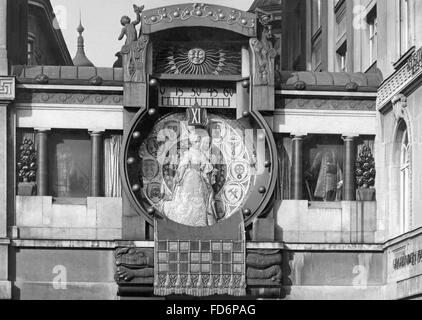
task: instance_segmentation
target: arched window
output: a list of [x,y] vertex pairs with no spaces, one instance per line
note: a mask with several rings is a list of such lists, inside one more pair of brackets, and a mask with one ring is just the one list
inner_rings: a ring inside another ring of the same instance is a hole
[[401,145],[400,164],[400,211],[402,231],[404,233],[410,230],[410,185],[410,145],[408,131],[406,128],[403,133],[402,141]]

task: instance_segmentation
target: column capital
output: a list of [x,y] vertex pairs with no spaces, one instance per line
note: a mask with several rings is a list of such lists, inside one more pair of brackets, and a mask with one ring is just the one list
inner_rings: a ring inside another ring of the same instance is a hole
[[16,89],[15,78],[13,77],[0,76],[0,105],[2,103],[1,102],[5,102],[6,105],[12,101],[14,101],[16,93],[15,92]]
[[342,137],[343,140],[346,141],[355,141],[358,137],[359,139],[359,135],[355,134],[343,134]]
[[105,134],[105,131],[107,130],[103,129],[88,129],[89,134],[92,136],[99,136]]
[[303,140],[309,135],[306,133],[291,133],[290,135],[293,140]]
[[53,130],[50,128],[34,128],[34,131],[37,133],[47,133]]

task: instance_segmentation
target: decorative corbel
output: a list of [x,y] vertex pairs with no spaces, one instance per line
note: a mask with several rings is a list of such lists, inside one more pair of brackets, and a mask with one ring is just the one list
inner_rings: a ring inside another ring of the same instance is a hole
[[262,26],[262,31],[260,39],[256,38],[250,39],[250,48],[252,55],[252,82],[253,110],[266,111],[273,111],[275,108],[275,101],[274,97],[275,93],[275,60],[277,53],[274,47],[272,29],[271,23],[273,19],[273,16],[257,9],[257,17]]
[[145,35],[141,35],[139,39],[129,45],[123,46],[121,53],[123,57],[124,80],[125,82],[146,83],[147,79],[146,72],[146,62],[147,49],[149,42],[149,36]]
[[[133,7],[136,14],[136,20],[132,22],[128,16],[122,16],[121,23],[123,28],[119,38],[121,41],[126,35],[126,40],[125,44],[122,48],[120,53],[122,57],[122,63],[124,78],[124,107],[147,108],[148,84],[148,78],[147,67],[148,57],[147,57],[149,42],[149,36],[143,33],[142,26],[142,13],[144,9],[144,6],[138,6],[134,5]],[[140,24],[141,25],[139,33],[136,26]]]
[[407,98],[406,96],[402,94],[397,94],[399,95],[394,96],[392,100],[390,101],[392,102],[394,115],[396,119],[396,121],[398,121],[405,118],[405,111],[407,107]]

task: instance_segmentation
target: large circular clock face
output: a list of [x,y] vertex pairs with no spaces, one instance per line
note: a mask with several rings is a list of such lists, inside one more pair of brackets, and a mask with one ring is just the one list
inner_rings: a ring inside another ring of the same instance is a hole
[[[163,201],[171,201],[177,197],[176,193],[181,189],[177,187],[176,178],[185,179],[178,173],[182,170],[181,163],[184,157],[192,157],[192,155],[185,156],[192,150],[192,135],[198,135],[201,139],[200,146],[199,165],[209,165],[212,170],[206,178],[200,177],[211,189],[215,204],[214,213],[217,219],[226,219],[242,206],[255,178],[252,172],[254,149],[246,146],[242,135],[244,128],[237,122],[229,120],[217,115],[209,115],[209,128],[199,128],[189,127],[185,114],[177,113],[165,116],[157,122],[148,136],[140,145],[138,155],[142,162],[142,183],[145,196],[151,205],[160,210]],[[197,184],[199,189],[201,182],[193,178],[189,183]],[[205,173],[199,167],[198,175]]]
[[188,121],[186,112],[172,112],[153,118],[147,113],[140,117],[126,142],[125,159],[125,173],[127,189],[137,208],[151,219],[152,214],[162,216],[181,224],[198,227],[206,227],[228,219],[236,212],[241,211],[247,220],[252,218],[255,213],[262,210],[268,197],[267,193],[272,191],[274,173],[271,166],[273,154],[264,129],[250,116],[239,120],[235,120],[221,114],[207,112],[207,119],[202,125],[194,126]]

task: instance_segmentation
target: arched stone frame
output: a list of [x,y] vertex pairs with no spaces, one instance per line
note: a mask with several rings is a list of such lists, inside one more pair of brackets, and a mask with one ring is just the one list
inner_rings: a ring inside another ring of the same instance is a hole
[[183,4],[171,5],[143,11],[142,29],[144,34],[151,34],[159,31],[163,31],[179,27],[206,27],[217,28],[234,32],[249,37],[256,37],[257,33],[257,17],[255,13],[247,12],[232,8],[218,5],[201,3],[187,3]]
[[[414,161],[412,149],[413,142],[412,125],[411,117],[407,107],[407,97],[401,94],[399,94],[392,99],[394,118],[395,116],[395,124],[393,132],[391,154],[389,187],[390,195],[390,221],[400,227],[394,230],[395,235],[408,232],[412,230],[413,220],[413,196],[412,165]],[[408,187],[408,215],[407,220],[402,217],[402,208],[401,191],[402,193],[401,175],[403,144],[405,134],[407,134],[409,143],[408,156],[410,160],[408,172],[409,176]]]

